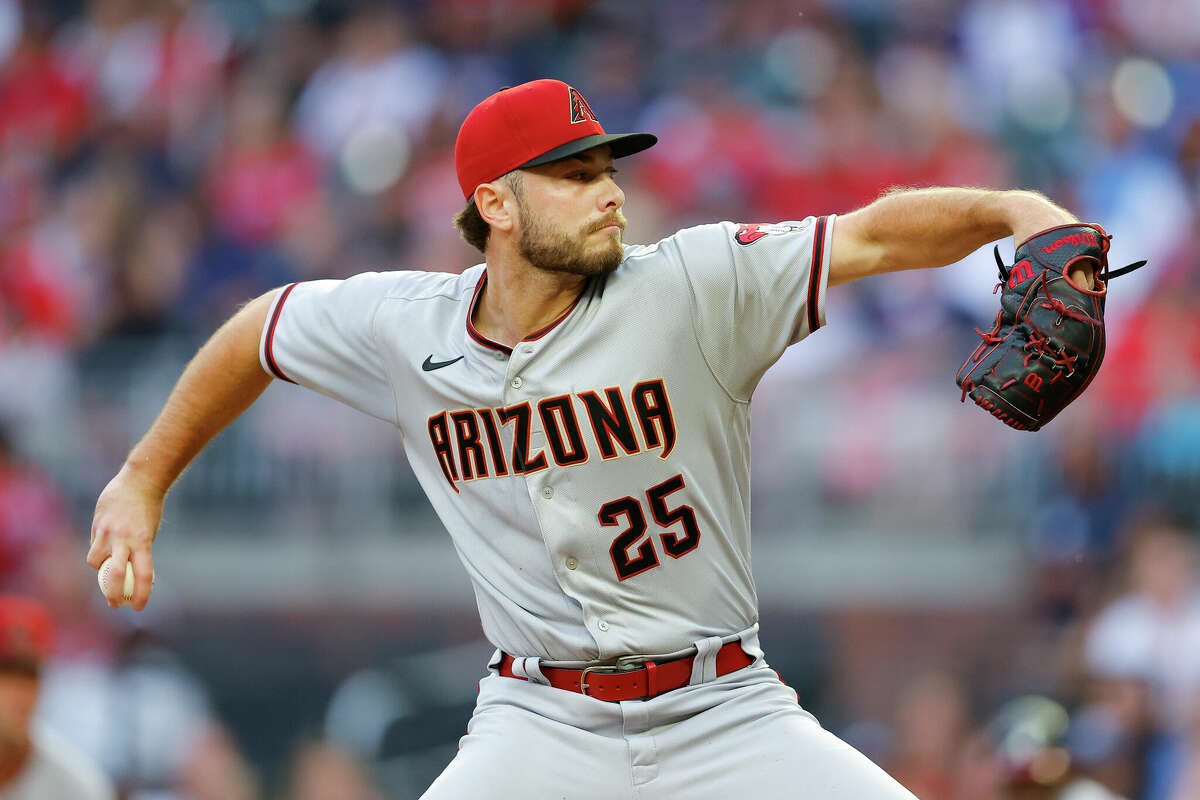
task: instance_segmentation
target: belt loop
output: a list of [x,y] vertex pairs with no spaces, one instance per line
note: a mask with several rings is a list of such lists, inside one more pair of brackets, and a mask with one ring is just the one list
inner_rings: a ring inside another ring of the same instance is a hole
[[642,664],[645,670],[646,678],[647,699],[652,698],[660,693],[657,674],[657,665],[652,661],[647,660]]
[[514,676],[525,679],[531,682],[549,686],[550,684],[549,680],[545,677],[540,668],[540,657],[514,657],[512,667],[512,671]]
[[723,643],[721,637],[714,636],[699,640],[693,643],[697,650],[693,661],[690,681],[691,685],[712,681],[717,677],[716,666],[716,655]]
[[740,633],[739,637],[743,651],[749,656],[756,661],[763,657],[764,653],[759,643],[758,633],[759,627],[758,622]]

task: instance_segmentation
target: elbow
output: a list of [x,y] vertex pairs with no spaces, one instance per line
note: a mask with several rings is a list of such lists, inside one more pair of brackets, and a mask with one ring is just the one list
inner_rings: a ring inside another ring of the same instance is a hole
[[829,277],[830,285],[842,284],[867,276],[897,269],[898,256],[887,244],[886,238],[878,235],[873,224],[872,215],[869,207],[839,217],[834,228]]

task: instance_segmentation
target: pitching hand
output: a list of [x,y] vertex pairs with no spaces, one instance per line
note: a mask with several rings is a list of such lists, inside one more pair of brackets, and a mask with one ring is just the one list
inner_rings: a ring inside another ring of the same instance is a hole
[[[91,543],[87,556],[87,564],[97,570],[110,554],[113,559],[114,574],[120,576],[126,573],[126,563],[132,563],[135,580],[132,604],[136,611],[145,607],[152,589],[154,570],[151,549],[162,516],[164,493],[156,487],[147,484],[127,469],[123,469],[108,484],[99,496],[95,509],[91,532]],[[115,609],[121,604],[122,580],[111,581],[106,597],[110,607]]]

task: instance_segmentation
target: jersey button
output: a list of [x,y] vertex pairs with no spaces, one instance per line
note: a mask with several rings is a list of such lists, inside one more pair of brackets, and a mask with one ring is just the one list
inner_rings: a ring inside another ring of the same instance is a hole
[[600,620],[597,625],[598,629],[605,632],[609,630],[609,625],[606,621]]
[[542,487],[541,493],[542,497],[548,500],[553,498],[554,492],[553,487],[548,486]]
[[513,389],[520,389],[523,384],[523,380],[520,376],[516,376],[511,380],[510,384]]
[[575,570],[578,565],[578,559],[574,557],[568,557],[565,561],[565,565],[568,570]]

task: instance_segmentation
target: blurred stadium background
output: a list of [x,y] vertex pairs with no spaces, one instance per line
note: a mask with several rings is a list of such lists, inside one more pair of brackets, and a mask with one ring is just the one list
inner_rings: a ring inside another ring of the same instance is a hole
[[999,756],[987,723],[1008,700],[1033,693],[1054,698],[1072,713],[1064,745],[1074,769],[1132,800],[1200,798],[1200,577],[1194,555],[1200,518],[1200,9],[1197,0],[606,0],[453,0],[382,3],[323,0],[0,0],[0,588],[42,597],[62,626],[57,654],[45,673],[40,717],[92,755],[132,799],[414,798],[455,752],[487,657],[468,584],[388,428],[294,387],[277,386],[206,451],[172,493],[156,550],[158,588],[144,614],[109,612],[83,559],[93,501],[201,341],[245,299],[288,281],[382,269],[460,270],[478,261],[449,223],[462,203],[453,172],[452,140],[467,109],[500,86],[553,75],[579,86],[609,130],[654,130],[661,145],[620,165],[631,241],[650,241],[698,221],[775,221],[853,209],[892,184],[1036,188],[1114,233],[1113,263],[1150,258],[1152,264],[1114,285],[1107,364],[1088,394],[1040,435],[1015,434],[959,400],[952,375],[995,308],[990,250],[945,270],[883,277],[833,291],[827,329],[786,354],[760,387],[755,408],[755,558],[767,655],[809,709],[927,800],[996,800],[1016,768]]

